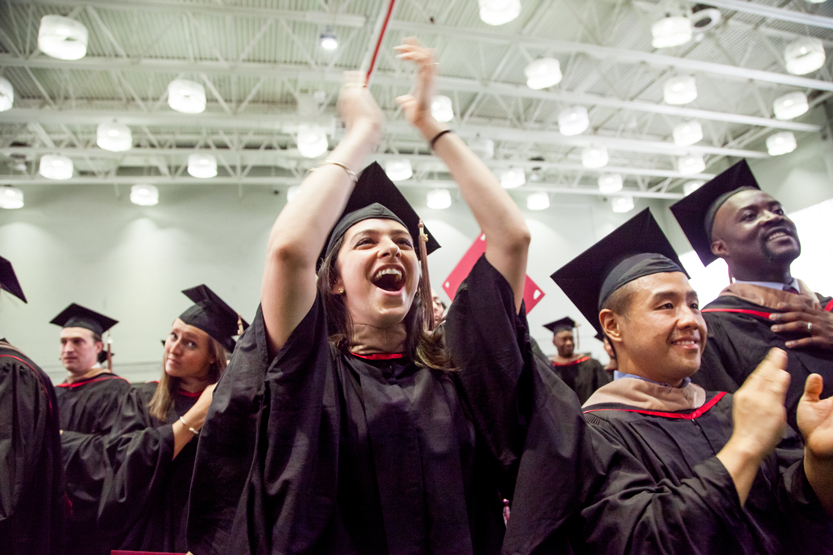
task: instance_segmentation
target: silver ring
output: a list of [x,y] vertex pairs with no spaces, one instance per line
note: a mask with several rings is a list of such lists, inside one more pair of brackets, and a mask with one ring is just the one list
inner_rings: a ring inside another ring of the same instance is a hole
[[812,329],[813,326],[811,322],[807,322],[807,332],[810,333]]

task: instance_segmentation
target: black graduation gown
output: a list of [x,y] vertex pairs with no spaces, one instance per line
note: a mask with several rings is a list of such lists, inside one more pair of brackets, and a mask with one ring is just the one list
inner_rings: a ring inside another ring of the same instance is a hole
[[579,358],[569,363],[564,364],[552,362],[552,366],[557,375],[575,392],[582,406],[596,390],[611,381],[611,374],[605,371],[600,362],[588,355]]
[[124,379],[114,374],[103,371],[99,374],[73,383],[62,383],[57,385],[56,394],[59,403],[62,430],[90,434],[106,435],[110,432],[114,422],[119,414],[119,409],[122,399],[130,389],[130,384]]
[[68,508],[64,492],[61,462],[58,407],[52,383],[43,371],[25,355],[0,338],[0,551],[10,555],[41,555],[61,553],[65,514]]
[[197,442],[196,438],[189,442],[173,461],[174,439],[172,425],[197,402],[199,395],[181,391],[174,394],[174,402],[164,423],[146,412],[146,408],[154,393],[149,384],[134,389],[123,404],[127,422],[107,440],[107,454],[111,470],[104,485],[98,520],[99,527],[111,546],[118,549],[182,553],[187,551],[185,532],[188,498]]
[[[497,402],[505,394],[485,375],[470,380],[480,382],[476,390],[467,390],[468,374],[486,372],[483,362],[523,364],[517,336],[528,338],[526,327],[514,329],[519,320],[509,284],[482,258],[468,277],[474,303],[458,292],[446,323],[447,337],[460,335],[451,329],[465,321],[463,334],[480,350],[453,351],[458,372],[440,372],[417,366],[408,359],[371,361],[340,352],[328,342],[324,310],[319,298],[273,361],[268,360],[265,331],[261,311],[240,341],[218,387],[199,444],[190,500],[189,547],[194,553],[498,553],[503,535],[501,494],[511,496],[512,481],[508,470],[518,464],[510,449],[499,452],[508,434],[476,421],[478,415],[503,410],[495,405],[472,409],[466,401],[485,396]],[[477,283],[488,289],[478,293]]]
[[[727,443],[732,433],[732,396],[724,393],[708,393],[706,402],[700,409],[669,412],[651,411],[616,403],[595,404],[584,408],[587,422],[613,444],[622,447],[634,455],[657,482],[666,483],[675,493],[679,516],[690,516],[689,528],[682,530],[660,529],[655,539],[660,545],[642,546],[633,538],[628,548],[636,554],[659,547],[658,551],[669,553],[692,552],[712,555],[833,553],[833,519],[829,518],[807,482],[803,470],[803,451],[800,440],[789,429],[779,448],[764,460],[745,505],[741,507],[735,488],[724,467],[715,456]],[[583,512],[586,527],[594,531],[591,539],[605,535],[605,529],[619,525],[597,516],[598,507],[591,506]],[[623,553],[628,537],[587,548],[596,552]]]
[[[764,358],[770,349],[776,347],[783,349],[789,354],[787,370],[792,376],[785,403],[791,428],[798,431],[795,416],[797,406],[803,392],[807,377],[812,373],[819,373],[824,379],[823,399],[833,394],[833,351],[817,348],[786,349],[785,342],[805,336],[793,334],[775,333],[769,328],[774,323],[768,319],[769,314],[776,311],[739,297],[725,295],[708,304],[702,311],[708,327],[708,338],[700,369],[691,379],[705,389],[732,392],[736,391]],[[819,296],[820,305],[829,311],[833,310],[832,298]]]

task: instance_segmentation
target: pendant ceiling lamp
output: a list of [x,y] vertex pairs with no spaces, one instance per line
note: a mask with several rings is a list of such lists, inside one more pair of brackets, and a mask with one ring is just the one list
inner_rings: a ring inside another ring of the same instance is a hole
[[530,89],[537,90],[544,89],[558,84],[562,79],[562,74],[559,60],[552,58],[542,58],[529,63],[524,70],[525,75],[527,79],[527,85]]
[[550,207],[549,195],[545,192],[536,192],[530,193],[527,197],[527,208],[530,210],[544,210]]
[[598,177],[598,185],[600,192],[610,194],[618,192],[623,189],[623,179],[621,174],[606,174]]
[[86,54],[88,39],[88,30],[83,24],[73,19],[57,15],[48,15],[41,18],[38,36],[38,48],[45,54],[51,57],[64,60],[75,60],[83,58]]
[[448,96],[438,95],[433,97],[431,107],[432,114],[437,121],[442,122],[447,122],[452,120],[454,116],[452,101]]
[[614,213],[625,213],[633,210],[634,206],[634,201],[633,196],[629,195],[618,195],[611,198],[612,209]]
[[688,42],[692,39],[692,25],[691,20],[685,17],[675,16],[667,16],[653,24],[651,29],[653,38],[652,45],[655,48],[663,48],[676,46],[684,44]]
[[404,181],[410,179],[413,175],[412,165],[409,159],[402,159],[400,160],[390,160],[385,163],[385,171],[389,179],[395,182],[398,181]]
[[175,79],[168,84],[168,105],[173,109],[179,112],[191,114],[201,113],[205,110],[206,102],[205,88],[199,83],[184,79]]
[[57,180],[67,180],[72,178],[74,168],[72,160],[67,157],[59,155],[43,155],[40,160],[39,165],[39,174],[46,178]]
[[817,38],[809,37],[803,37],[788,44],[785,49],[785,56],[786,68],[789,73],[797,75],[802,75],[810,73],[822,67],[825,63],[826,57],[822,40]]
[[7,209],[18,209],[24,207],[24,200],[23,193],[20,189],[10,186],[3,187],[0,187],[0,208]]
[[131,187],[130,201],[134,204],[144,206],[153,206],[158,204],[159,198],[158,188],[156,186],[149,184],[136,184]]
[[695,144],[703,139],[703,132],[701,124],[696,121],[688,121],[676,125],[673,129],[673,138],[675,145],[682,146],[687,146]]
[[678,158],[677,163],[678,172],[684,175],[691,175],[701,173],[705,168],[705,161],[701,155],[692,154]]
[[14,89],[11,83],[6,79],[0,76],[0,112],[11,109],[14,101]]
[[696,99],[697,95],[696,83],[694,77],[690,76],[680,76],[666,79],[663,88],[663,96],[666,103],[673,105],[681,105],[689,103]]
[[478,135],[478,136],[473,139],[469,140],[468,145],[471,150],[480,158],[484,160],[489,160],[494,157],[495,149],[495,143],[491,139],[483,138]]
[[772,156],[779,156],[794,151],[797,147],[796,139],[793,133],[788,131],[776,133],[767,138],[766,143],[768,153]]
[[521,4],[520,0],[478,0],[480,9],[479,13],[482,21],[490,25],[497,26],[510,22],[517,18],[521,10]]
[[200,178],[211,178],[217,176],[217,160],[215,156],[210,154],[195,153],[188,156],[187,172],[193,177]]
[[500,182],[502,187],[506,189],[511,189],[519,187],[526,183],[525,173],[522,168],[510,168],[500,172]]
[[590,124],[588,112],[586,108],[582,106],[573,106],[560,111],[558,115],[559,132],[563,135],[570,136],[581,134],[588,129]]
[[316,125],[311,125],[301,124],[299,127],[296,139],[298,149],[302,156],[309,158],[315,158],[327,152],[328,148],[328,141],[326,132],[323,127]]
[[427,206],[432,209],[445,209],[450,207],[452,202],[450,191],[446,189],[435,189],[428,192],[427,199]]
[[590,169],[603,167],[607,165],[609,160],[609,155],[605,147],[594,146],[584,147],[581,154],[582,158],[582,163],[585,167]]
[[97,126],[96,143],[102,149],[115,152],[120,152],[129,150],[133,147],[132,138],[132,132],[128,126],[114,122],[109,123],[102,123]]
[[773,108],[776,119],[783,120],[791,120],[805,113],[809,110],[809,104],[806,96],[803,92],[798,91],[789,93],[775,99],[773,104]]
[[690,180],[683,185],[683,191],[686,196],[697,190],[705,184],[705,181],[701,180]]
[[328,26],[325,30],[320,36],[320,44],[323,49],[332,51],[338,48],[338,43],[336,35],[332,31],[331,27]]

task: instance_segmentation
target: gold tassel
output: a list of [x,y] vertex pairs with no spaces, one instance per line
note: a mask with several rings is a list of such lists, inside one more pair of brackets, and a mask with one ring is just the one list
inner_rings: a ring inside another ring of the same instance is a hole
[[422,278],[420,285],[425,324],[428,330],[432,331],[434,327],[433,305],[427,259],[428,257],[427,246],[428,237],[424,230],[424,225],[422,220],[420,219],[418,224],[419,228],[419,251],[421,260]]
[[107,358],[108,369],[111,373],[113,369],[112,354],[112,338],[110,333],[108,333],[107,346]]
[[244,330],[241,316],[238,312],[238,316],[237,327],[238,325],[237,334],[238,336],[243,334]]

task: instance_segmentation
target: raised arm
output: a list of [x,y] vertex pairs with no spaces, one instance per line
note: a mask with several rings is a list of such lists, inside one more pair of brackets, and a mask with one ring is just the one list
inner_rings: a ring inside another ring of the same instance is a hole
[[403,45],[396,47],[399,59],[413,61],[418,69],[417,82],[412,95],[400,96],[397,100],[410,123],[417,127],[427,141],[437,138],[432,146],[435,152],[447,165],[465,200],[472,211],[487,240],[486,258],[511,285],[514,295],[516,310],[520,310],[525,282],[527,258],[530,234],[520,210],[492,173],[458,136],[452,133],[439,134],[448,129],[446,125],[437,121],[430,111],[437,65],[434,60],[433,51],[420,45],[415,38],[406,38]]
[[347,135],[328,156],[327,161],[305,178],[295,199],[284,207],[273,226],[269,240],[261,296],[262,310],[269,343],[270,356],[277,353],[314,303],[316,292],[315,272],[317,259],[329,233],[343,210],[355,184],[354,177],[341,164],[355,173],[362,168],[366,157],[375,147],[379,139],[384,116],[369,92],[363,85],[361,74],[349,73],[340,94],[338,108],[347,128]]

